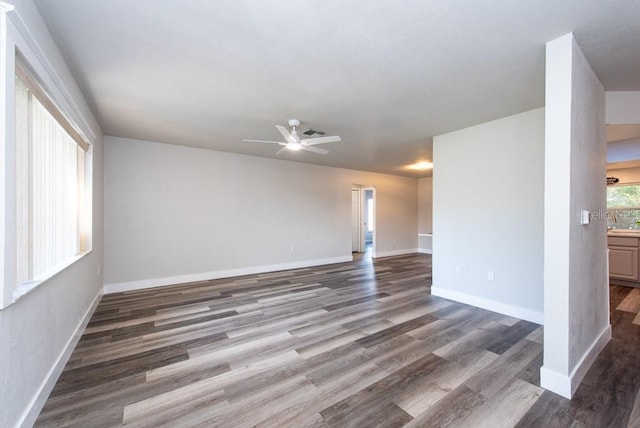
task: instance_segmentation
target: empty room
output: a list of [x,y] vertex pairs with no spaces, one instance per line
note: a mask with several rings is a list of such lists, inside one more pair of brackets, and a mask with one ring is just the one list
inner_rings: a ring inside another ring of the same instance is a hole
[[0,189],[0,427],[255,427],[640,427],[640,3],[636,1],[376,1],[168,1],[1,0],[0,5]]

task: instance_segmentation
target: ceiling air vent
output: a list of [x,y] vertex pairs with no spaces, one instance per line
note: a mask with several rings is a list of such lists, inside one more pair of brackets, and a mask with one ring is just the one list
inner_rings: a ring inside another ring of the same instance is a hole
[[312,129],[308,129],[301,133],[307,136],[315,136],[313,135],[321,136],[326,135],[326,132],[319,131]]

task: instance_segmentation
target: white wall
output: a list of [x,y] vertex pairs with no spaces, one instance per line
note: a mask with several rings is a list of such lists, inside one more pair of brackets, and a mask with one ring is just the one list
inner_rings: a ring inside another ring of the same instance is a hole
[[419,243],[419,251],[425,253],[432,253],[432,236],[423,236],[426,235],[431,235],[433,231],[433,177],[425,177],[418,180],[418,189],[419,219],[418,223]]
[[[540,323],[543,310],[543,199],[544,155],[544,109],[537,109],[440,136],[434,138],[433,211],[433,279],[432,294],[438,295]],[[491,271],[495,279],[488,279]]]
[[609,91],[605,93],[606,105],[606,124],[627,124],[640,123],[640,91]]
[[377,257],[417,251],[417,179],[326,167],[143,141],[105,137],[105,292],[193,280],[324,263],[351,260],[351,184],[376,186],[376,235]]
[[[640,124],[640,91],[610,91],[605,93],[606,107],[606,123],[614,125],[617,124]],[[625,140],[609,142],[607,145],[607,162],[611,163],[628,161],[640,159],[640,139],[636,138],[631,138]]]
[[[64,365],[86,315],[93,306],[101,290],[102,279],[97,270],[102,265],[102,227],[103,223],[102,184],[102,137],[101,132],[66,66],[64,61],[32,1],[25,0],[15,3],[16,9],[11,19],[23,24],[37,44],[36,48],[52,66],[72,101],[97,137],[93,147],[93,251],[76,263],[39,286],[0,312],[0,426],[8,427],[20,424],[30,425],[39,412]],[[8,200],[2,218],[10,218],[15,206],[13,200]],[[9,84],[13,86],[13,74],[9,74]],[[3,173],[11,169],[4,165],[0,169]],[[7,74],[2,70],[2,85]],[[13,45],[8,50],[13,53]],[[11,157],[5,162],[13,162]],[[7,251],[4,257],[10,257]]]
[[544,364],[541,370],[542,386],[566,397],[571,397],[591,364],[610,337],[608,298],[608,280],[606,272],[606,222],[602,220],[581,226],[580,217],[581,210],[596,212],[606,210],[606,179],[605,95],[602,86],[582,54],[572,35],[572,33],[547,43],[546,65],[545,238],[545,263]]

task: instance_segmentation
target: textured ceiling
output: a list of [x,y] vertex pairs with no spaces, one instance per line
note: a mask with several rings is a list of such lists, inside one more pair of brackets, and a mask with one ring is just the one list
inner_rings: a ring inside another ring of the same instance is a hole
[[274,124],[286,125],[288,118],[300,119],[302,129],[312,128],[343,137],[341,142],[321,146],[331,151],[327,156],[304,152],[285,153],[278,158],[333,166],[413,176],[431,174],[408,171],[405,166],[419,160],[430,160],[432,136],[544,106],[544,43],[572,31],[607,90],[640,90],[640,0],[538,0],[534,1],[456,0],[350,0],[298,0],[135,0],[35,0],[38,7],[106,134],[275,158],[276,145],[245,143],[242,139],[280,139]]

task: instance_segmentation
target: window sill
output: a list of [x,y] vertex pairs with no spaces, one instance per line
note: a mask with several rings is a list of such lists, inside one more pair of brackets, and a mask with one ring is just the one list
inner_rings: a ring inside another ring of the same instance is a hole
[[92,252],[92,250],[86,250],[70,258],[65,262],[59,265],[32,281],[23,284],[15,289],[13,293],[13,299],[12,303],[14,303],[34,289],[49,280]]

